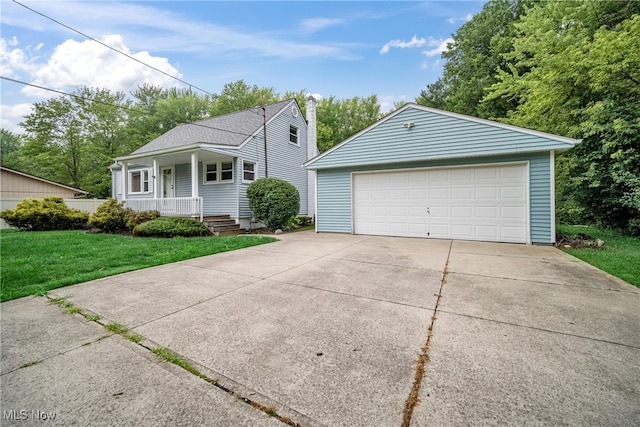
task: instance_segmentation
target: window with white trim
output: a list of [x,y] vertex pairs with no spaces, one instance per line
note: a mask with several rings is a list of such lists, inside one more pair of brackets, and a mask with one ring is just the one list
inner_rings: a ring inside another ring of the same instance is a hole
[[296,145],[300,144],[297,142],[299,141],[298,136],[298,131],[299,131],[298,127],[294,126],[295,125],[290,125],[290,142]]
[[203,184],[220,183],[231,183],[234,179],[234,161],[226,161],[224,162],[207,162],[203,163]]
[[129,192],[133,194],[140,193],[148,193],[151,191],[150,178],[150,170],[146,169],[142,170],[129,171]]
[[256,177],[256,164],[257,163],[245,160],[243,162],[243,182],[251,182],[255,181]]

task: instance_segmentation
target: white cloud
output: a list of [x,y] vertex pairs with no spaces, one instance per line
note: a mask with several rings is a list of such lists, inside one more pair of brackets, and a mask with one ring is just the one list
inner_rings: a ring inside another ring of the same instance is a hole
[[[105,88],[115,91],[123,91],[128,92],[145,83],[166,87],[177,86],[177,81],[140,63],[130,59],[93,41],[83,41],[67,40],[55,48],[53,53],[46,63],[35,64],[29,63],[28,71],[32,83],[42,86],[61,90],[72,89],[84,86]],[[172,66],[166,58],[154,56],[145,51],[133,52],[125,45],[121,35],[108,35],[103,37],[102,41],[106,44],[164,72],[173,76],[181,77],[176,68]],[[31,96],[40,97],[44,95],[42,90],[27,86],[22,89],[22,93]]]
[[413,48],[425,46],[431,49],[421,52],[428,57],[438,55],[447,50],[447,44],[454,41],[452,38],[438,39],[432,37],[424,38],[418,38],[414,35],[410,41],[392,40],[387,43],[381,48],[380,53],[383,54],[387,53],[392,48]]
[[335,18],[334,19],[328,18],[323,18],[319,17],[317,18],[312,18],[306,19],[301,22],[300,27],[306,32],[311,33],[319,31],[332,26],[341,25],[344,21],[343,19],[339,19]]
[[26,52],[19,48],[13,48],[18,45],[17,38],[13,36],[12,40],[0,39],[0,75],[7,77],[15,77],[20,72],[30,72],[34,67],[29,57],[28,47]]
[[420,47],[427,43],[427,39],[423,38],[418,39],[415,34],[410,41],[406,42],[398,39],[389,41],[380,49],[380,53],[383,54],[388,53],[391,47],[398,48],[409,48]]
[[463,17],[451,17],[447,19],[447,23],[451,24],[455,24],[459,22],[468,22],[472,19],[474,15],[471,13],[469,13]]
[[21,104],[9,105],[0,105],[1,127],[15,133],[22,133],[23,129],[19,127],[17,123],[21,122],[25,116],[31,112],[32,104],[28,103],[19,103]]
[[447,47],[448,43],[453,43],[454,41],[451,37],[446,39],[431,39],[428,46],[433,48],[422,52],[428,57],[439,55],[443,52],[447,51],[448,49]]

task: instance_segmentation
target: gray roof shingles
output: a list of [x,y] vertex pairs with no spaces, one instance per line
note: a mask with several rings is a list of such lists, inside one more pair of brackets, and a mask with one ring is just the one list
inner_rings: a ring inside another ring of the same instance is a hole
[[[229,146],[238,146],[259,130],[263,123],[262,107],[256,107],[250,109],[215,117],[192,123],[180,125],[172,129],[133,152],[132,154],[141,154],[192,145],[202,143]],[[289,99],[265,106],[267,122],[283,109],[293,100]]]

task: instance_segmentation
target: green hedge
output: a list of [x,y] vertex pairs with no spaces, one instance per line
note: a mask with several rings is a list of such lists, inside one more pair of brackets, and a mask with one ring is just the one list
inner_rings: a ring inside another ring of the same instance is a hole
[[209,234],[207,227],[203,224],[187,218],[159,217],[159,218],[140,224],[133,229],[134,236],[149,237],[188,237],[205,236]]
[[0,212],[0,218],[4,219],[9,225],[28,231],[68,230],[79,229],[86,227],[89,216],[86,212],[67,207],[61,197],[48,197],[43,199],[26,199],[21,202],[12,210],[7,210]]

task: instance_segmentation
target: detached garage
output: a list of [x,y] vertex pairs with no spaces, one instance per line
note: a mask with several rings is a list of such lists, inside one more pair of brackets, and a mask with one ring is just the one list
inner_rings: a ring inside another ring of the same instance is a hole
[[407,104],[359,133],[305,164],[308,169],[317,171],[317,196],[316,231],[392,236],[455,239],[523,243],[553,243],[555,239],[554,161],[555,153],[570,149],[580,141],[572,139],[411,104]]

